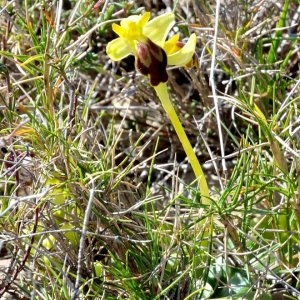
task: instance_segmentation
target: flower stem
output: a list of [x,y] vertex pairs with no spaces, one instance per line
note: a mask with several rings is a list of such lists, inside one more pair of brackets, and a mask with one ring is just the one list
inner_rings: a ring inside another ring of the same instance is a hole
[[174,128],[187,156],[189,160],[195,175],[198,182],[198,186],[200,191],[203,204],[210,204],[209,198],[210,199],[209,191],[206,179],[198,159],[184,130],[175,110],[171,102],[167,88],[167,86],[165,83],[161,83],[157,86],[153,86],[161,102],[163,107],[169,118]]

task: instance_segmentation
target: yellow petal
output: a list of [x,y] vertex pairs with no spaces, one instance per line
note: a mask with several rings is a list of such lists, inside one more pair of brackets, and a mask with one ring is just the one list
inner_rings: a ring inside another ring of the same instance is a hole
[[147,12],[142,15],[136,16],[138,15],[130,16],[122,20],[120,24],[120,26],[115,24],[112,25],[113,31],[114,31],[121,37],[127,40],[131,43],[135,40],[136,41],[145,40],[145,36],[143,34],[143,28],[150,18],[151,16],[150,12]]
[[129,16],[129,17],[122,20],[119,27],[118,32],[114,30],[114,23],[113,26],[113,30],[122,37],[129,39],[138,39],[142,36],[142,32],[143,28],[150,18],[151,16],[150,12],[146,12],[142,15],[137,15]]
[[149,20],[151,16],[151,13],[149,12],[145,12],[141,17],[139,21],[138,20],[138,24],[140,27],[144,27],[147,23]]
[[161,47],[163,47],[164,43],[169,32],[171,28],[174,24],[175,15],[169,12],[156,17],[150,21],[144,26],[143,31],[144,35],[146,36],[156,44],[160,46]]
[[121,27],[121,26],[115,23],[113,23],[112,26],[112,30],[121,37],[124,37],[126,33],[125,29]]
[[106,51],[108,55],[112,60],[117,61],[121,60],[126,57],[130,55],[130,54],[134,54],[130,43],[124,39],[122,38],[118,38],[113,40],[107,44]]
[[177,44],[179,40],[179,34],[175,34],[164,44],[164,49],[167,54],[168,55],[173,54],[173,53],[178,51],[182,48],[177,45]]
[[122,27],[126,27],[128,23],[128,22],[132,22],[136,23],[140,26],[144,26],[147,23],[151,16],[151,13],[149,12],[145,12],[144,14],[140,15],[133,15],[126,18],[122,19],[120,24]]
[[168,65],[170,65],[183,66],[187,64],[191,61],[193,56],[195,52],[196,42],[196,35],[194,34],[192,34],[189,39],[188,41],[181,49],[174,53],[170,55],[168,55]]

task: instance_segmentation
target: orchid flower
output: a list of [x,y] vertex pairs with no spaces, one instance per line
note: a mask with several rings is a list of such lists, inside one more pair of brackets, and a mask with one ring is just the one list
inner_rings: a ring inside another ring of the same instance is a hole
[[195,53],[196,39],[195,33],[191,35],[188,41],[185,45],[179,42],[179,35],[174,35],[170,40],[166,41],[166,38],[171,28],[174,24],[174,13],[166,13],[157,17],[150,21],[150,12],[146,12],[141,16],[134,15],[122,20],[120,25],[112,24],[113,31],[117,33],[120,37],[108,43],[106,51],[109,56],[112,60],[118,61],[130,55],[136,56],[136,68],[144,75],[149,75],[151,84],[155,86],[162,82],[166,82],[168,78],[165,66],[169,65],[184,66],[191,62]]
[[118,61],[130,55],[135,55],[135,68],[142,74],[148,77],[160,100],[164,109],[168,115],[180,140],[190,162],[197,179],[202,198],[204,204],[209,204],[209,192],[203,171],[183,128],[170,99],[166,83],[168,79],[167,69],[167,65],[183,66],[190,67],[196,65],[195,46],[196,48],[196,35],[192,34],[185,45],[179,41],[179,34],[173,35],[169,40],[165,40],[175,22],[175,18],[174,14],[169,12],[161,15],[149,21],[151,16],[150,12],[146,12],[141,15],[134,15],[121,20],[120,25],[114,23],[111,28],[119,37],[108,43],[106,50],[109,57],[114,61]]

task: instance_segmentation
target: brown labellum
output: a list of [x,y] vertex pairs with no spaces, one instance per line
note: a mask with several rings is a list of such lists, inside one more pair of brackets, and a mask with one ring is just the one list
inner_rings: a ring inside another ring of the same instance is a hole
[[135,64],[138,71],[147,77],[149,75],[151,85],[156,86],[161,83],[165,83],[168,79],[168,75],[166,70],[167,64],[167,56],[164,50],[160,47],[148,39],[146,43],[139,42],[137,46],[137,55]]

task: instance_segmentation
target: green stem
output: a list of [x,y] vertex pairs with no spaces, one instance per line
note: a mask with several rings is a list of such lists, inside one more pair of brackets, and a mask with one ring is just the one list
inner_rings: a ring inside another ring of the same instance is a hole
[[207,205],[211,202],[209,200],[210,198],[209,191],[206,179],[198,159],[184,130],[175,110],[170,100],[168,91],[165,83],[161,83],[157,86],[153,86],[161,102],[163,107],[169,118],[174,128],[187,156],[189,160],[197,180],[198,184],[201,194],[202,199],[202,203]]

